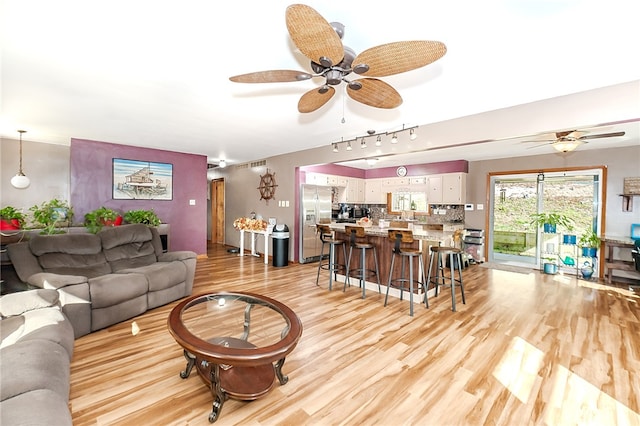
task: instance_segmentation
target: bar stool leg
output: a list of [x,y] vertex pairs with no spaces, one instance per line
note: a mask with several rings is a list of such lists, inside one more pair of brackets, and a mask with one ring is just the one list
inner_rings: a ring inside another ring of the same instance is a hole
[[325,243],[323,242],[321,246],[321,250],[319,262],[318,266],[316,282],[316,286],[319,286],[319,278],[320,272],[322,268],[323,259],[324,255],[324,249]]
[[392,257],[389,275],[384,305],[385,307],[387,304],[389,292],[389,289],[391,285],[392,280],[392,276],[394,268],[395,256],[395,251],[392,255]]
[[423,288],[424,296],[425,307],[429,309],[428,297],[427,293],[428,289],[428,281],[429,280],[425,281],[424,264],[422,256],[418,256],[418,261],[420,272],[423,278],[423,282],[421,283]]
[[450,252],[449,255],[450,268],[451,282],[451,289],[452,305],[452,309],[455,313],[456,309],[455,290],[455,267],[453,262],[454,260],[454,256],[453,252]]
[[345,282],[343,287],[343,291],[346,291],[346,287],[351,285],[350,284],[350,264],[352,256],[352,248],[350,245],[349,250],[349,252],[346,263],[345,278]]
[[409,288],[410,296],[409,294],[410,308],[410,316],[413,316],[413,282],[414,277],[413,264],[413,256],[409,256],[408,258],[409,266]]
[[462,254],[458,252],[458,263],[459,281],[461,290],[462,302],[464,304],[466,304],[464,291],[462,275]]
[[379,271],[377,254],[375,246],[374,245],[373,250],[374,261],[375,271],[376,277],[379,289],[379,294],[381,294],[381,285]]
[[366,293],[366,287],[365,283],[366,279],[366,249],[362,248],[364,249],[361,249],[360,262],[360,284],[362,288],[362,299],[365,299]]

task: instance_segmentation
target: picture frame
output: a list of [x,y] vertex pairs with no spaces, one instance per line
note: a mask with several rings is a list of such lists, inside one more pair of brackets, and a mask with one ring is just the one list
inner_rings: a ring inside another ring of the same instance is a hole
[[172,200],[173,174],[173,165],[169,163],[154,162],[119,158],[113,158],[112,163],[112,196],[114,200]]

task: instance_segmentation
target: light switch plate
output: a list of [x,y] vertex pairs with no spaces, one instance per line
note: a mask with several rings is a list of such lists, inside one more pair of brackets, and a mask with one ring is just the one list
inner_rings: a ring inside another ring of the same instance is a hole
[[194,199],[190,199],[189,201],[189,205],[193,206],[196,205],[196,200]]
[[476,207],[477,210],[484,210],[484,205],[482,204],[477,204]]

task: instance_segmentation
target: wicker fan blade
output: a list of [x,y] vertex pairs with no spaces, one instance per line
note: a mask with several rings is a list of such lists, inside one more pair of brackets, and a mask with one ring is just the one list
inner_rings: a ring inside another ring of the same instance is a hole
[[[366,50],[361,53],[353,60],[352,67],[356,73],[371,77],[379,77],[397,74],[425,66],[441,58],[446,52],[446,47],[443,43],[436,41],[405,41],[386,44],[374,47]],[[368,65],[368,71],[361,72],[358,68],[362,64]]]
[[231,82],[246,83],[260,83],[283,82],[293,82],[311,79],[312,75],[303,71],[287,70],[270,70],[268,71],[263,71],[244,74],[230,77]]
[[580,137],[579,140],[592,139],[604,138],[613,137],[617,137],[624,136],[625,132],[621,131],[623,132],[606,133],[602,134],[588,135]]
[[325,104],[332,98],[335,93],[335,89],[330,86],[322,86],[322,87],[311,90],[305,93],[300,99],[298,105],[298,109],[300,113],[309,113],[315,111],[321,107]]
[[286,24],[292,40],[298,49],[308,58],[316,63],[323,64],[322,58],[326,58],[330,60],[332,65],[336,65],[342,61],[344,54],[344,49],[339,36],[330,24],[316,11],[311,7],[301,4],[295,4],[288,7],[286,11]]
[[390,109],[395,108],[402,104],[402,99],[400,95],[392,86],[381,80],[373,78],[366,78],[362,79],[354,80],[362,85],[361,89],[356,90],[348,86],[347,91],[348,95],[353,99],[364,104],[374,107],[386,109]]

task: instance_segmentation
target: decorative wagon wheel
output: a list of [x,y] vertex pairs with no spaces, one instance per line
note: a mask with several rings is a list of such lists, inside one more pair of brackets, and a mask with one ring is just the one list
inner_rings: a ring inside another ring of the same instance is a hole
[[277,186],[275,179],[275,173],[270,173],[267,168],[267,173],[260,176],[260,185],[258,188],[261,196],[260,200],[264,199],[268,201],[268,200],[274,198],[275,190]]

